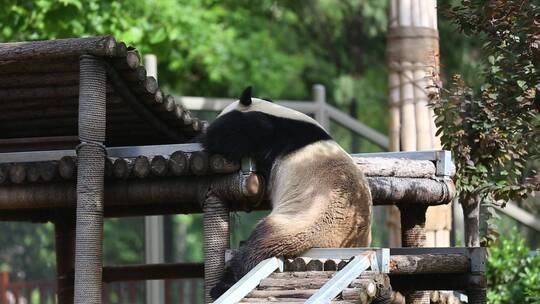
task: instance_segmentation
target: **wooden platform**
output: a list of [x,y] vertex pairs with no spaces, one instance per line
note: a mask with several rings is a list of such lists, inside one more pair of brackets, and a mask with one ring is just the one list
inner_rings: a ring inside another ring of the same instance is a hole
[[95,55],[105,59],[108,73],[107,86],[107,138],[105,144],[109,146],[176,143],[186,142],[201,131],[207,123],[197,119],[170,95],[160,89],[155,78],[147,76],[138,51],[122,42],[116,42],[112,36],[0,44],[0,152],[65,148],[74,148],[79,142],[77,136],[79,81],[79,57],[84,54]]

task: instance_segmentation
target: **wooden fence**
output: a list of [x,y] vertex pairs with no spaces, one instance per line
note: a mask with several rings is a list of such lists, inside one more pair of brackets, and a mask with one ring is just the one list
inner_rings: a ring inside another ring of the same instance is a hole
[[[0,304],[53,304],[57,303],[56,294],[56,282],[49,280],[23,281],[10,281],[10,277],[9,272],[0,272]],[[104,284],[103,299],[103,304],[144,304],[146,301],[145,281],[127,281],[125,282],[116,282],[108,284]],[[203,304],[203,292],[204,288],[202,279],[178,279],[178,280],[165,280],[165,304],[180,303],[184,303]]]

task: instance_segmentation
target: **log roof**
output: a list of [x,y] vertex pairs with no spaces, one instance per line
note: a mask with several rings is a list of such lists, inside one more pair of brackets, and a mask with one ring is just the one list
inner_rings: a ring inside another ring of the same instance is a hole
[[196,136],[207,124],[192,116],[190,112],[170,95],[160,89],[155,78],[148,76],[137,50],[109,36],[95,37],[28,42],[0,43],[0,152],[75,148],[79,141],[77,135],[79,80],[79,56],[89,54],[102,58],[105,63],[107,71],[107,115],[106,146],[184,143]]

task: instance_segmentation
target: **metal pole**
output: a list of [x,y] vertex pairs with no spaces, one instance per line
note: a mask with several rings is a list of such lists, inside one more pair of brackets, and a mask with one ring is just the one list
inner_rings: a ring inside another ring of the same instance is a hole
[[[164,243],[163,220],[163,216],[145,216],[145,262],[148,264],[164,262]],[[146,303],[164,304],[165,299],[165,285],[163,280],[148,280],[146,283]],[[151,76],[157,79],[157,59],[155,55],[151,54],[144,55],[144,65],[147,72],[147,76]]]
[[225,258],[225,250],[230,247],[230,239],[229,235],[230,227],[229,211],[227,205],[214,195],[210,194],[204,203],[203,209],[204,211],[203,219],[204,247],[204,257],[205,261],[204,265],[205,277],[204,275],[205,287],[205,303],[213,302],[210,296],[210,290],[220,281],[224,274]]
[[80,61],[79,123],[79,138],[81,142],[77,149],[78,164],[77,179],[76,241],[75,256],[75,288],[74,303],[79,304],[87,303],[96,304],[102,303],[102,259],[104,182],[104,171],[106,150],[103,144],[105,140],[106,107],[106,71],[103,62],[94,56],[82,55]]
[[314,102],[317,106],[317,110],[315,114],[315,118],[324,129],[328,132],[330,132],[330,125],[328,115],[326,109],[326,94],[325,87],[321,84],[315,84],[312,89]]

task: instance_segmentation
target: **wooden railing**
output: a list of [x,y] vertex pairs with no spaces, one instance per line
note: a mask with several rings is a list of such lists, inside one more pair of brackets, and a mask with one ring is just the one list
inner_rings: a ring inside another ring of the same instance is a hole
[[[20,281],[10,281],[10,276],[9,272],[0,272],[0,304],[54,304],[58,302],[56,296],[56,283],[52,280]],[[146,301],[145,281],[126,281],[104,284],[103,297],[103,304],[144,304]],[[203,279],[177,279],[175,280],[165,280],[165,304],[182,303],[203,304]]]
[[9,272],[0,272],[0,304],[20,304],[24,303],[29,304],[36,303],[43,304],[56,303],[56,284],[52,281],[44,280],[27,282],[25,281],[19,281],[11,282],[9,276]]

